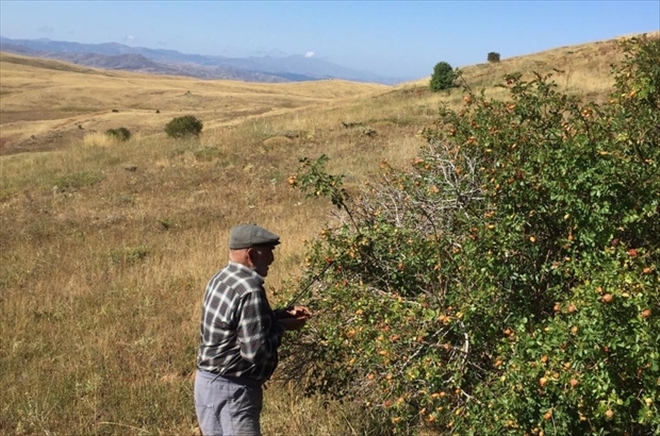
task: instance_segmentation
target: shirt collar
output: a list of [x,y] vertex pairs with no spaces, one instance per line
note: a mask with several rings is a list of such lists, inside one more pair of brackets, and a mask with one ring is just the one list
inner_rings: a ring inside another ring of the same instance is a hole
[[260,275],[254,270],[242,264],[237,262],[229,261],[229,266],[230,266],[236,269],[244,272],[247,273],[252,276],[256,279],[262,284],[264,283],[264,278]]

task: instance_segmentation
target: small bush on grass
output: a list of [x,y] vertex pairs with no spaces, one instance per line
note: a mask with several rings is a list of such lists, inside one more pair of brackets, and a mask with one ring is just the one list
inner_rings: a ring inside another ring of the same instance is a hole
[[202,121],[191,115],[187,115],[185,116],[173,118],[165,127],[166,134],[170,137],[178,139],[189,137],[197,137],[201,134],[203,127]]
[[120,128],[106,130],[106,135],[110,137],[119,141],[127,141],[129,140],[131,136],[131,132],[125,127],[118,127]]

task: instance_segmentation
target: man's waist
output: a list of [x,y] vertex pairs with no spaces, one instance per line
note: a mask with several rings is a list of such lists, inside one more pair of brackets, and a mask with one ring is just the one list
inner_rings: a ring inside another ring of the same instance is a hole
[[234,376],[225,374],[221,374],[220,371],[212,371],[198,368],[197,372],[200,377],[214,381],[220,380],[226,382],[256,388],[260,388],[266,380],[262,381],[243,376]]

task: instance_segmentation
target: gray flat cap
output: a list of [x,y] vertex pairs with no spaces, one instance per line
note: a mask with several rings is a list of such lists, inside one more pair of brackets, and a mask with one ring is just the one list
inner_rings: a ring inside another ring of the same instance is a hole
[[229,246],[230,250],[235,250],[249,248],[255,246],[275,246],[279,244],[280,240],[279,236],[263,228],[253,224],[246,224],[237,226],[231,229],[230,235]]

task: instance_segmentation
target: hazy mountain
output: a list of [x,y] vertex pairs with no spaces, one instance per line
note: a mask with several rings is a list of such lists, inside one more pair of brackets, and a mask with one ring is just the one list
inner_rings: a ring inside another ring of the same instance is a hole
[[268,82],[304,81],[334,78],[362,82],[394,84],[411,78],[386,78],[373,73],[351,69],[317,58],[298,55],[237,58],[182,53],[174,50],[154,49],[139,47],[132,47],[118,43],[86,44],[45,39],[28,40],[0,37],[0,50],[30,56],[58,59],[86,66],[109,69],[117,69],[159,74],[175,74],[207,79],[220,78],[228,78],[247,81]]

